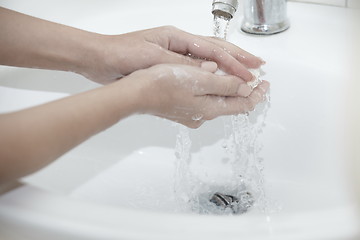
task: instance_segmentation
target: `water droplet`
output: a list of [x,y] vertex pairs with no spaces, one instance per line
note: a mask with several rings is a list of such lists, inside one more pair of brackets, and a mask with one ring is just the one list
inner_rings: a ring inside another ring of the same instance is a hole
[[267,100],[267,102],[270,103],[271,102],[271,98],[269,93],[266,94]]
[[203,117],[203,115],[198,113],[199,114],[196,114],[192,116],[192,120],[196,121],[200,121]]
[[238,60],[239,59],[246,60],[246,57],[243,55],[239,53],[237,55]]

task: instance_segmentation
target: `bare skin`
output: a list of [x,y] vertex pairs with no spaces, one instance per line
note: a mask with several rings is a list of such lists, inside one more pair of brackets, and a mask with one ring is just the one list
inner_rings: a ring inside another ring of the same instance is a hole
[[[269,86],[266,80],[253,90],[245,82],[252,80],[252,75],[246,69],[259,67],[264,61],[231,44],[217,39],[193,35],[171,27],[165,27],[114,36],[103,35],[92,33],[28,16],[0,7],[0,64],[15,66],[71,71],[82,75],[92,80],[106,85],[90,91],[21,111],[0,115],[0,183],[8,182],[31,173],[52,162],[63,154],[92,136],[133,114],[149,114],[159,116],[182,124],[192,128],[197,128],[205,121],[224,115],[243,113],[251,110],[262,100]],[[219,76],[214,73],[218,67],[229,73],[229,76]],[[201,114],[202,118],[197,121],[192,119],[193,114]]]

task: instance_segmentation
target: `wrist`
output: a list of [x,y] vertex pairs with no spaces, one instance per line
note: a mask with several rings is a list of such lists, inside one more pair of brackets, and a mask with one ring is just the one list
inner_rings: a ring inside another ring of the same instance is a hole
[[[149,68],[145,69],[138,70],[132,73],[118,82],[122,82],[126,85],[129,85],[130,92],[134,104],[135,113],[141,114],[160,115],[159,109],[167,105],[170,93],[167,88],[165,83],[172,82],[169,78],[171,74],[166,66],[162,65],[156,65]],[[124,80],[128,81],[126,84]]]
[[99,72],[98,68],[100,68],[104,61],[104,55],[102,39],[102,35],[96,33],[79,30],[80,32],[77,36],[74,44],[75,46],[74,48],[75,52],[69,52],[69,71],[80,74],[89,79],[93,80],[99,77],[95,73]]
[[105,35],[89,32],[85,32],[83,42],[79,48],[80,52],[76,57],[73,72],[78,73],[93,81],[103,84],[111,83],[123,77],[123,73],[122,69],[128,62],[127,54],[123,52],[121,46],[122,44],[119,40],[119,36]]
[[116,121],[118,121],[131,115],[137,114],[141,114],[145,113],[144,109],[146,109],[146,95],[147,90],[146,83],[147,82],[145,76],[141,72],[146,70],[139,70],[119,80],[107,85],[102,87],[106,92],[106,94],[109,98],[109,103],[107,106],[112,108]]

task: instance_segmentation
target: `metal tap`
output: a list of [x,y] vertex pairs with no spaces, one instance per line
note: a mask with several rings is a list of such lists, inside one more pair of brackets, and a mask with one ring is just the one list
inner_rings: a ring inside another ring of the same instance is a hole
[[224,18],[229,20],[232,19],[237,9],[238,5],[238,0],[213,0],[212,9],[212,14],[215,16],[220,16]]
[[[287,16],[287,0],[243,0],[243,20],[241,25],[241,29],[245,32],[253,34],[266,35],[277,33],[281,32],[289,28],[290,25]],[[212,13],[215,15],[219,15],[224,17],[228,19],[232,19],[237,9],[238,1],[236,0],[213,0],[213,8]]]

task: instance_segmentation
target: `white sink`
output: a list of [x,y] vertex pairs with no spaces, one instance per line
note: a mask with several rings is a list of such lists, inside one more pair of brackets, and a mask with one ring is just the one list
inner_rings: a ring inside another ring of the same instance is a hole
[[[348,17],[356,10],[300,3],[288,3],[288,13],[292,27],[284,33],[265,37],[246,35],[240,31],[240,14],[232,22],[229,35],[230,41],[266,60],[265,79],[271,82],[271,105],[266,120],[266,124],[260,140],[264,146],[261,155],[265,161],[265,178],[267,195],[274,203],[272,212],[267,214],[256,211],[239,216],[217,216],[177,213],[172,210],[176,207],[172,197],[174,178],[174,149],[178,127],[168,121],[149,116],[134,116],[124,120],[106,131],[94,137],[62,157],[52,165],[23,180],[25,185],[0,197],[0,236],[16,239],[28,238],[45,239],[229,239],[352,239],[359,230],[355,212],[355,202],[352,198],[345,158],[343,101],[349,75],[350,49]],[[6,2],[4,6],[29,14],[92,31],[109,34],[115,34],[164,25],[172,25],[195,34],[212,35],[211,0],[189,1],[141,0],[73,1],[67,5],[62,1],[45,2],[32,0],[25,3],[21,1]],[[47,101],[49,92],[55,92],[54,97],[62,97],[58,93],[72,94],[98,86],[72,73],[2,67],[0,71],[0,86],[10,87],[9,91],[20,88],[17,107],[26,106],[29,94],[43,96],[43,101]],[[221,118],[205,123],[199,130],[192,130],[193,154],[223,138],[223,122]],[[0,101],[15,101],[6,99],[0,97]]]

